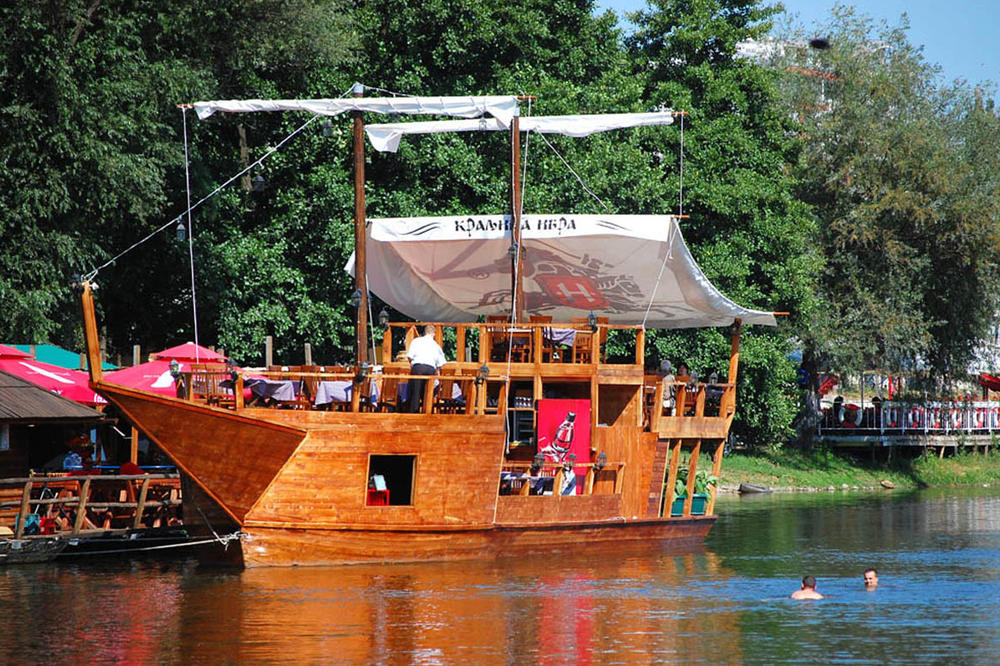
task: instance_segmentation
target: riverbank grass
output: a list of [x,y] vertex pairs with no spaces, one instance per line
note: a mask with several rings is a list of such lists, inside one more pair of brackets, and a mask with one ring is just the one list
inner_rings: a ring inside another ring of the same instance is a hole
[[[1000,454],[991,451],[987,454],[963,452],[940,459],[935,455],[924,455],[910,459],[895,458],[892,462],[872,462],[820,447],[804,451],[790,448],[758,454],[736,454],[725,457],[719,482],[724,487],[732,487],[744,483],[762,484],[776,489],[785,488],[804,489],[808,488],[851,487],[868,488],[877,487],[885,481],[898,488],[912,488],[967,485],[1000,484]],[[706,457],[700,465],[711,465]]]

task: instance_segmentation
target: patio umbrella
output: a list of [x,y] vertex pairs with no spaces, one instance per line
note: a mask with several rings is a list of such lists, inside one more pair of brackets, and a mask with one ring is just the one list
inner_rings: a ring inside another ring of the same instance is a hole
[[195,344],[192,341],[151,354],[153,360],[163,359],[167,360],[190,361],[197,363],[224,363],[227,357],[202,346]]
[[88,385],[88,375],[81,371],[67,369],[32,359],[30,355],[5,345],[0,345],[0,369],[37,385],[51,392],[79,403],[90,405],[105,404],[105,399],[95,393]]
[[[177,396],[174,380],[170,368],[170,360],[162,359],[158,359],[104,374],[104,380],[111,383],[173,397]],[[178,361],[180,372],[191,371],[189,362]]]

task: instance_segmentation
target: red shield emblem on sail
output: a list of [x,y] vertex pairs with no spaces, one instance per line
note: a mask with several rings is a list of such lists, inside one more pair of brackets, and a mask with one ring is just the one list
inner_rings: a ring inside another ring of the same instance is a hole
[[585,276],[573,275],[535,275],[535,280],[550,300],[565,306],[583,309],[599,309],[607,306],[608,302],[593,280]]

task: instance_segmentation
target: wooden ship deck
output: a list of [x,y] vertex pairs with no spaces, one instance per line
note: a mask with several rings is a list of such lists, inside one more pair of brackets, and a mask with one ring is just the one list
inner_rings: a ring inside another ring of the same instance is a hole
[[[388,362],[376,373],[367,364],[328,371],[318,368],[283,368],[270,372],[238,372],[220,365],[179,374],[177,399],[103,382],[98,365],[92,364],[92,387],[117,406],[179,466],[184,484],[186,529],[194,534],[241,534],[240,547],[215,554],[244,566],[439,560],[474,558],[586,545],[611,547],[622,541],[655,539],[680,545],[702,540],[713,523],[714,487],[703,515],[692,515],[695,471],[701,450],[712,452],[717,475],[733,412],[739,333],[734,336],[728,382],[716,385],[676,383],[677,415],[664,415],[660,377],[644,375],[643,330],[635,326],[573,324],[435,324],[438,336],[456,340],[456,360],[443,368],[437,388],[428,380],[420,413],[396,412],[394,385],[411,379],[406,362]],[[589,400],[594,407],[590,428],[590,458],[571,465],[535,464],[536,447],[516,438],[533,427],[536,405],[544,395]],[[245,400],[246,384],[263,379],[293,383],[300,391],[293,401]],[[390,324],[384,336],[383,358],[392,358],[414,336],[418,324]],[[669,516],[682,450],[688,451],[688,494],[680,516]],[[314,399],[321,382],[350,383],[350,399],[316,406]],[[89,284],[82,287],[88,346],[97,355],[96,323]],[[607,334],[632,342],[633,355],[622,363],[605,358]],[[561,488],[564,473],[577,475],[581,494],[535,494],[542,488]],[[575,330],[575,345],[559,348],[548,340],[546,329]],[[384,492],[371,487],[377,472],[389,483]]]

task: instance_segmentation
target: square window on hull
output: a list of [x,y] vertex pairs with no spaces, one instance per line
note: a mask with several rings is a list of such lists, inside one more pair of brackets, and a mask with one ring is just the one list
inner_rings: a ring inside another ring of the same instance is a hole
[[369,459],[368,480],[366,506],[403,506],[412,505],[413,483],[415,473],[416,455],[371,455]]

